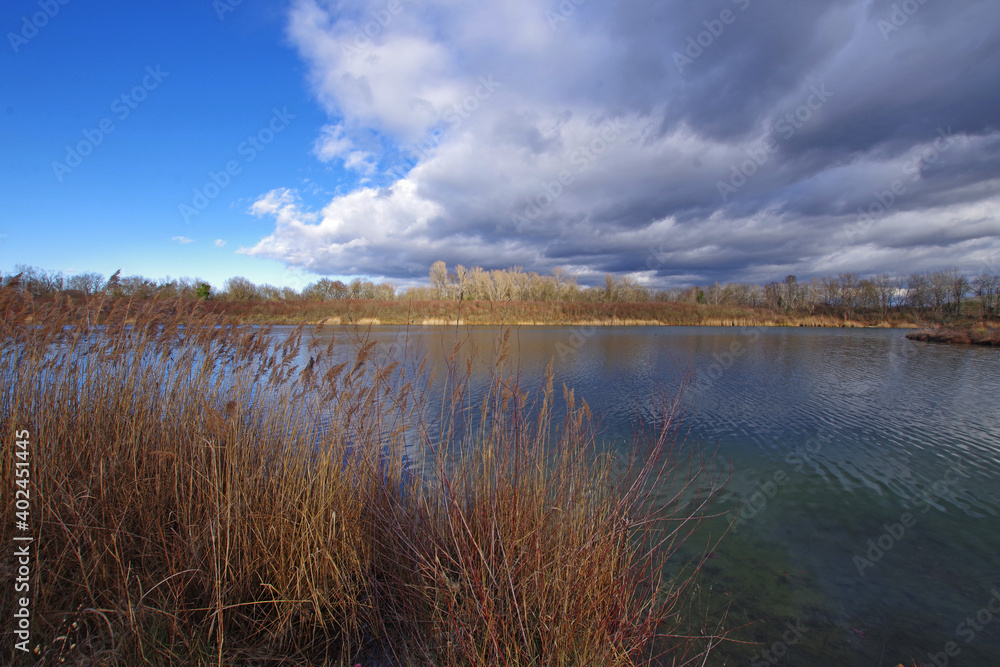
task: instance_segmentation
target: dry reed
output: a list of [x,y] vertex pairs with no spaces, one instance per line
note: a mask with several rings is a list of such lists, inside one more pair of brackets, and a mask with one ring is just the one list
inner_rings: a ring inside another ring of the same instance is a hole
[[982,323],[971,323],[964,326],[932,326],[907,334],[907,338],[918,341],[966,345],[991,346],[1000,346],[1000,327],[993,323],[980,322]]
[[[558,411],[550,368],[547,385],[532,395],[521,388],[504,339],[488,355],[493,380],[481,394],[471,387],[472,362],[456,347],[447,375],[433,384],[419,361],[393,360],[373,343],[354,340],[355,357],[344,358],[345,345],[323,344],[300,329],[279,340],[263,329],[232,326],[188,303],[36,303],[9,289],[0,291],[0,429],[5,445],[0,461],[3,489],[12,489],[15,432],[30,430],[33,535],[32,654],[25,656],[5,645],[2,659],[29,663],[114,664],[549,665],[687,664],[711,647],[715,636],[690,637],[685,615],[697,564],[670,580],[662,576],[664,562],[694,528],[708,500],[693,489],[699,467],[676,462],[669,404],[663,427],[636,439],[626,456],[599,447],[589,409],[566,389]],[[12,544],[15,500],[5,490],[0,540]],[[0,588],[0,608],[13,609],[13,589]],[[428,400],[431,385],[444,400]]]

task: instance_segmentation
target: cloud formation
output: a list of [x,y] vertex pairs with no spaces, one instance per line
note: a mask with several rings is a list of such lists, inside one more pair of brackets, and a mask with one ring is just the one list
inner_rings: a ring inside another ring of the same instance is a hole
[[170,239],[182,245],[190,244],[194,241],[187,237],[183,236],[175,236]]
[[1000,249],[1000,34],[1000,6],[987,0],[834,0],[818,4],[760,0],[713,0],[693,5],[676,0],[615,2],[508,0],[492,3],[295,0],[289,12],[288,33],[308,67],[310,82],[331,123],[319,129],[314,153],[374,179],[330,201],[321,211],[306,210],[296,192],[278,187],[255,202],[252,213],[275,220],[275,230],[243,253],[272,258],[321,274],[359,274],[401,280],[423,277],[432,261],[547,271],[560,265],[592,281],[605,272],[627,273],[652,286],[728,279],[766,281],[792,273],[801,277],[846,271],[899,273],[955,266],[972,272]]

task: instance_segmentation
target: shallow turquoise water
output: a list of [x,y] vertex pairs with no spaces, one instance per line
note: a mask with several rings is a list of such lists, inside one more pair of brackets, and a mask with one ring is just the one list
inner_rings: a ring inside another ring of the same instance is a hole
[[[1000,350],[917,344],[895,330],[615,327],[611,328],[525,327],[513,331],[513,353],[525,387],[539,386],[547,362],[553,358],[557,384],[563,381],[592,406],[607,440],[626,441],[637,419],[657,421],[655,388],[671,394],[686,383],[679,432],[687,448],[715,455],[715,466],[730,479],[712,508],[724,516],[705,527],[715,536],[733,521],[735,527],[704,564],[702,584],[704,603],[727,618],[735,638],[750,644],[726,643],[714,653],[707,664],[862,665],[1000,665],[1000,612],[1000,580]],[[427,328],[372,330],[371,338],[442,366],[457,338],[478,349],[491,350],[496,329]]]

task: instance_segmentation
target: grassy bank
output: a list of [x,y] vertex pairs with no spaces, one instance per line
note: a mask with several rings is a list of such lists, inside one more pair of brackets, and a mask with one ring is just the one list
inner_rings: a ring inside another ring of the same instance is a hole
[[907,334],[907,338],[918,341],[954,344],[990,346],[1000,346],[1000,324],[971,323],[961,326],[932,326]]
[[[5,445],[0,460],[3,496],[0,538],[9,546],[16,534],[33,536],[29,594],[0,587],[0,609],[14,609],[19,595],[30,597],[31,652],[24,656],[4,634],[3,662],[90,664],[577,665],[689,664],[711,643],[687,613],[696,564],[671,581],[660,577],[665,561],[695,526],[705,503],[687,501],[699,469],[675,458],[667,404],[664,427],[637,439],[617,458],[599,453],[588,408],[564,390],[565,418],[554,419],[557,393],[550,383],[533,396],[520,388],[503,339],[490,351],[477,351],[491,365],[493,381],[484,395],[471,396],[466,350],[456,349],[448,377],[427,378],[418,359],[388,363],[378,347],[358,339],[356,358],[342,359],[333,343],[320,348],[300,331],[276,342],[264,332],[225,326],[221,317],[187,303],[39,303],[0,289],[0,428]],[[16,530],[15,471],[30,462],[28,531]],[[657,495],[670,479],[678,495],[666,502]],[[7,558],[0,580],[14,581]],[[432,411],[428,391],[445,399]]]
[[685,304],[671,302],[611,303],[548,301],[386,301],[345,299],[317,302],[221,301],[208,304],[208,308],[244,323],[273,324],[311,324],[322,322],[333,325],[452,325],[457,324],[514,326],[537,325],[567,325],[582,326],[607,325],[746,326],[865,327],[911,327],[912,318],[908,313],[898,312],[887,315],[856,313],[847,314],[821,310],[812,312],[776,312],[769,309]]

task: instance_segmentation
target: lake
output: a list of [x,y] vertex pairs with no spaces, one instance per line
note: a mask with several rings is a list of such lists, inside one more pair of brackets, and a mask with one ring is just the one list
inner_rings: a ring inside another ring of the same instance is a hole
[[[701,585],[704,601],[714,618],[725,614],[734,639],[753,644],[727,643],[717,649],[706,664],[791,665],[1000,665],[1000,524],[1000,350],[922,344],[904,339],[904,331],[883,329],[631,327],[524,327],[512,330],[512,356],[526,388],[540,387],[548,361],[553,358],[556,386],[564,382],[591,405],[607,441],[625,442],[638,419],[656,423],[656,389],[673,394],[685,384],[678,433],[688,451],[714,456],[714,464],[729,481],[711,506],[722,517],[708,521],[698,538],[717,537],[731,523],[733,527],[704,563]],[[432,368],[442,368],[457,339],[470,349],[491,350],[497,328],[385,327],[370,330],[370,339],[427,358]],[[344,328],[330,327],[322,335],[344,336]]]

